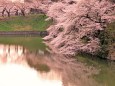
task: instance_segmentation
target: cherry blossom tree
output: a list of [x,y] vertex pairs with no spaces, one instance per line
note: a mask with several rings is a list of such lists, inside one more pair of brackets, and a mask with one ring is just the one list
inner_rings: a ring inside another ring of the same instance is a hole
[[6,5],[7,1],[5,0],[1,0],[3,1],[0,0],[0,10],[2,12],[0,12],[4,18],[6,10]]
[[52,2],[51,0],[39,0],[41,1],[40,4],[39,9],[40,9],[44,12],[42,13],[47,13],[49,7]]
[[14,13],[14,8],[13,10],[14,6],[14,3],[10,1],[6,1],[8,2],[4,4],[7,5],[5,7],[7,15],[9,18],[11,15],[11,13]]
[[15,2],[13,2],[10,0],[3,0],[1,1],[0,2],[0,9],[1,7],[0,12],[1,10],[0,14],[1,13],[3,17],[6,16],[10,17],[13,13],[14,15],[16,11],[16,7],[14,3]]
[[20,11],[20,15],[25,16],[26,16],[27,12],[27,11],[29,8],[29,3],[27,2],[23,2],[25,3],[15,3],[16,8]]
[[40,4],[41,4],[41,0],[32,0],[31,3],[31,7],[36,9],[39,8]]
[[12,14],[17,15],[21,14],[19,15],[25,16],[26,15],[28,10],[29,10],[29,4],[30,6],[29,2],[21,2],[23,1],[15,2],[17,1],[13,2],[10,0],[3,0],[1,1],[0,2],[0,11],[2,12],[0,12],[2,15],[3,16],[7,15],[9,18],[11,15]]
[[60,0],[60,1],[52,3],[49,7],[47,13],[47,15],[50,17],[46,20],[51,19],[55,20],[54,21],[53,25],[50,26],[47,30],[49,34],[49,35],[44,38],[44,39],[49,46],[51,46],[51,47],[55,53],[57,53],[69,55],[75,55],[79,53],[84,53],[82,52],[89,53],[95,55],[101,49],[100,44],[100,40],[98,37],[98,36],[100,32],[105,30],[108,23],[111,23],[115,18],[115,4],[111,2],[108,0]]

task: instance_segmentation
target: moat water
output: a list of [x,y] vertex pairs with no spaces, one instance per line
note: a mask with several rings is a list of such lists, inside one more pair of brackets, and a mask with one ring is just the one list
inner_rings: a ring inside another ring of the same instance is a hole
[[104,60],[96,59],[84,58],[79,56],[78,59],[74,58],[70,58],[65,56],[55,54],[44,44],[42,39],[38,37],[0,37],[0,86],[115,86],[115,62],[108,62]]

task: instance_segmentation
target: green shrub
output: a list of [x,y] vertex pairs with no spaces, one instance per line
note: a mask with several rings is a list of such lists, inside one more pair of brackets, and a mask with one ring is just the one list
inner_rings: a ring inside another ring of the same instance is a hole
[[[105,29],[105,30],[100,32],[98,36],[100,39],[101,45],[100,43],[101,49],[98,54],[97,56],[101,57],[102,58],[107,58],[108,56],[112,56],[110,55],[115,53],[115,47],[114,49],[115,45],[115,23],[112,23],[108,25],[107,29]],[[109,53],[112,51],[113,51],[113,53]]]

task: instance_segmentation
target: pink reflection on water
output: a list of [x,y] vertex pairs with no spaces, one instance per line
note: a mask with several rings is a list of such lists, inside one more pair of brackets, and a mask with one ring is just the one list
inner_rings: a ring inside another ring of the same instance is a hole
[[33,68],[30,68],[25,58],[27,57],[25,56],[31,55],[33,57],[35,56],[32,54],[28,54],[28,50],[22,47],[23,46],[7,45],[0,45],[0,86],[62,86],[62,78],[59,74],[52,70],[50,72],[46,73],[41,73],[37,71]]
[[18,59],[20,59],[24,57],[24,53],[26,53],[26,49],[25,49],[21,46],[16,45],[18,46],[10,45],[2,45],[1,43],[0,48],[0,63],[14,62]]

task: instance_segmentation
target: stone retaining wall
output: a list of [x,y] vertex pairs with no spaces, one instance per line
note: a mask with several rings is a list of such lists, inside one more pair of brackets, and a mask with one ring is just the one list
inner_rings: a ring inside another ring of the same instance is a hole
[[47,31],[0,31],[0,36],[44,36],[48,35]]

